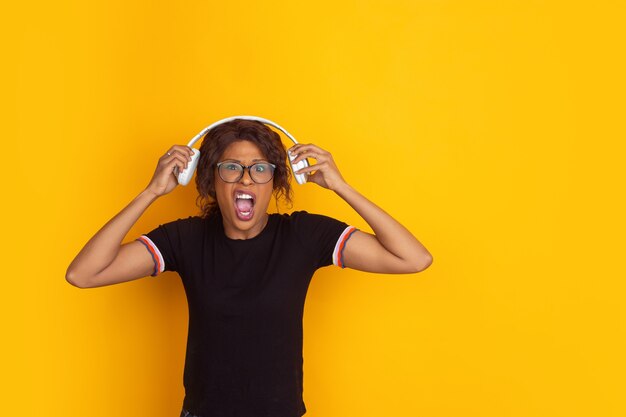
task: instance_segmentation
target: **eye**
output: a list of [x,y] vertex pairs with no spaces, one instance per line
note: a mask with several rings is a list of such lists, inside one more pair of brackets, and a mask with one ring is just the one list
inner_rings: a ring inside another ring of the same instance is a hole
[[260,173],[266,171],[268,168],[266,164],[255,164],[255,171]]
[[241,169],[241,168],[238,164],[232,163],[225,163],[227,164],[223,164],[224,169],[229,170],[236,171]]

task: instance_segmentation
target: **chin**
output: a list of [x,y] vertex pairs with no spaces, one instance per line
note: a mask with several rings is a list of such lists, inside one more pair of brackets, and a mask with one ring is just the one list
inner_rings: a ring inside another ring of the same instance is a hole
[[229,202],[226,206],[220,205],[220,210],[224,219],[238,230],[243,231],[247,231],[264,222],[264,217],[267,213],[268,204],[256,204],[248,211],[242,212],[234,205]]

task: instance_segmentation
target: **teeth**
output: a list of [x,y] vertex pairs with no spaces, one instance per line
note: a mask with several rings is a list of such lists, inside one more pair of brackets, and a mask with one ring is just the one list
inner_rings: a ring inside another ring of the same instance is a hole
[[237,193],[236,196],[236,198],[241,199],[253,199],[253,197],[251,195],[242,193]]

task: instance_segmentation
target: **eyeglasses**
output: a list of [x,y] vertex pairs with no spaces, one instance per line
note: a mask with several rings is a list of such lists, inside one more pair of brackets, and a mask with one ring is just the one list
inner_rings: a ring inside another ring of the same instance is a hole
[[240,163],[231,161],[224,161],[216,164],[217,166],[219,175],[222,180],[228,183],[234,183],[239,181],[243,177],[246,167],[252,180],[253,181],[258,184],[265,184],[272,180],[276,166],[268,162],[258,162],[248,166],[246,166]]

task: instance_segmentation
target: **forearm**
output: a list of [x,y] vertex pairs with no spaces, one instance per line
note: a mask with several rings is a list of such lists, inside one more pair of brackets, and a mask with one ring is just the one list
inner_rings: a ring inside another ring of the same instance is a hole
[[343,199],[365,220],[372,229],[377,239],[384,248],[391,253],[401,259],[407,261],[419,256],[425,259],[432,259],[431,254],[407,229],[382,209],[369,200],[348,184],[344,182],[333,190]]
[[71,263],[67,270],[66,277],[89,277],[93,276],[107,267],[116,257],[122,241],[132,227],[143,213],[158,197],[153,193],[145,189],[136,197],[119,213],[105,224],[87,243]]

